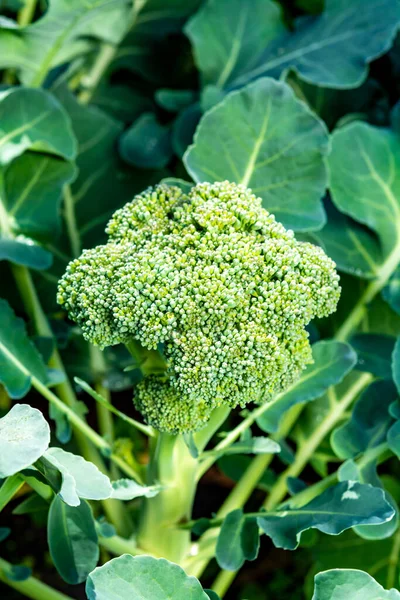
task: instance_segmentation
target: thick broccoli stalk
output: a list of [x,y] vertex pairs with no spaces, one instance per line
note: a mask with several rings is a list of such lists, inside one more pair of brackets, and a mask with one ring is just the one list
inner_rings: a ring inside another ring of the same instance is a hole
[[71,262],[59,284],[58,301],[81,327],[85,338],[100,347],[137,340],[144,348],[155,349],[162,343],[166,364],[166,373],[145,377],[136,390],[135,401],[147,422],[161,431],[173,433],[196,431],[205,425],[213,409],[222,405],[233,407],[266,400],[292,383],[312,360],[306,325],[315,317],[327,316],[335,310],[340,293],[339,280],[334,263],[319,247],[300,242],[261,206],[261,200],[244,186],[226,182],[197,184],[187,195],[177,187],[161,185],[148,189],[114,214],[107,228],[108,244],[84,252],[80,258]]

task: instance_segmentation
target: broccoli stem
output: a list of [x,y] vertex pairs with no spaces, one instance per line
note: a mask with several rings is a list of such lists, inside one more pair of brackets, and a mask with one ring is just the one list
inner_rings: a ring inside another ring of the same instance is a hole
[[[178,564],[182,564],[189,552],[191,544],[190,531],[178,529],[177,525],[190,521],[197,484],[197,477],[198,461],[191,456],[184,439],[183,435],[172,435],[160,432],[156,440],[152,440],[151,456],[147,473],[148,483],[152,485],[156,481],[165,487],[156,497],[144,499],[137,540],[139,547],[154,555],[166,558]],[[199,452],[202,452],[211,438],[226,419],[230,411],[229,407],[222,407],[214,410],[206,427],[193,436]]]
[[190,520],[194,496],[196,487],[195,478],[197,463],[191,456],[181,435],[176,436],[164,433],[159,433],[151,458],[148,469],[149,484],[155,481],[166,487],[156,497],[144,501],[137,540],[140,547],[152,554],[163,557],[180,564],[188,552],[190,545],[190,531],[175,529],[176,524]]

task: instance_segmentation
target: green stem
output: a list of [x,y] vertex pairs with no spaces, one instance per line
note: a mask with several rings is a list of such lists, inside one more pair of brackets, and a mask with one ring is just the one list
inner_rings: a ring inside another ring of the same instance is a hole
[[[259,417],[269,411],[274,409],[276,404],[290,389],[289,387],[285,392],[277,394],[271,402],[265,402],[253,411],[235,428],[219,443],[215,447],[213,451],[217,452],[230,446],[248,429],[256,422]],[[289,432],[294,422],[296,422],[304,406],[299,404],[293,407],[284,417],[284,422],[281,426],[283,429],[277,433],[278,439],[284,438],[283,430]],[[218,455],[207,458],[198,465],[197,479],[200,479],[208,470],[217,459]]]
[[71,600],[73,599],[43,583],[34,577],[30,577],[23,581],[16,581],[8,577],[7,574],[12,573],[12,565],[0,557],[0,581],[19,592],[26,597],[35,600]]
[[224,598],[225,594],[229,589],[233,581],[237,575],[237,572],[233,572],[229,571],[221,570],[215,580],[213,584],[211,589],[218,594],[221,599]]
[[70,186],[66,185],[64,188],[64,218],[71,247],[72,255],[77,258],[81,252],[81,244],[79,232],[77,225],[74,206],[74,198]]
[[25,0],[25,4],[22,9],[18,13],[17,21],[20,27],[26,27],[32,21],[36,8],[37,0]]
[[195,474],[197,462],[190,454],[182,436],[176,436],[160,433],[148,469],[149,483],[156,481],[165,486],[156,497],[144,500],[137,539],[139,546],[151,554],[163,557],[180,564],[187,553],[190,546],[190,531],[180,530],[173,527],[178,523],[183,523],[190,520],[195,491]]
[[374,379],[372,375],[367,372],[359,376],[340,401],[334,404],[329,412],[310,436],[300,447],[296,455],[294,462],[283,472],[274,486],[264,505],[267,510],[274,508],[284,497],[287,492],[287,481],[288,477],[298,477],[322,441],[331,430],[338,422],[346,410],[363,389],[371,383]]
[[[190,531],[176,528],[176,525],[190,521],[193,502],[197,485],[196,473],[197,469],[197,460],[191,456],[182,435],[177,436],[161,433],[153,446],[148,472],[148,483],[158,482],[165,487],[157,496],[144,500],[137,539],[139,547],[157,556],[161,556],[180,564],[187,555],[190,548]],[[228,416],[230,408],[222,407],[214,411],[206,427],[194,435],[195,444],[201,453],[211,438]]]
[[99,542],[103,548],[115,555],[130,554],[134,556],[141,555],[148,555],[148,553],[137,546],[135,540],[130,539],[126,539],[122,537],[118,536],[114,536],[109,538],[101,537],[99,538]]
[[[263,454],[254,458],[246,470],[233,490],[220,508],[216,515],[216,519],[222,519],[235,509],[243,507],[253,492],[258,483],[273,459],[273,455],[269,454]],[[185,566],[185,570],[191,575],[200,578],[207,566],[210,559],[215,551],[215,546],[217,539],[219,533],[210,529],[203,534],[195,546],[197,553],[187,559]],[[271,438],[277,441],[286,437],[292,426],[294,421],[297,420],[301,405],[296,405],[288,412],[278,430]],[[203,552],[208,553],[202,559]],[[254,412],[260,412],[257,408]]]
[[104,42],[101,47],[96,59],[89,73],[88,73],[82,78],[81,83],[83,90],[78,94],[78,98],[82,104],[88,104],[91,100],[98,86],[103,75],[108,68],[115,57],[117,47],[109,43]]
[[24,482],[18,474],[8,477],[4,482],[0,488],[0,513],[4,508],[10,501],[24,484]]
[[384,287],[398,266],[400,259],[400,243],[398,243],[382,265],[379,271],[377,278],[369,283],[362,294],[357,303],[341,326],[335,334],[335,339],[339,341],[345,341],[358,326],[364,317],[366,312],[367,306]]
[[[300,492],[291,498],[290,503],[291,508],[301,507],[310,502],[324,491],[334,484],[338,477],[338,470],[336,472],[326,477],[322,480]],[[378,446],[369,450],[359,459],[356,462],[360,469],[364,468],[368,463],[377,461],[379,464],[393,455],[388,449],[387,443],[383,443]],[[222,599],[234,580],[238,572],[221,570],[214,583],[211,588],[217,592],[219,589],[219,594]],[[215,544],[212,548],[208,548],[208,552],[212,551],[209,557],[209,561],[215,552]],[[217,542],[219,530],[214,536],[214,544]]]
[[[118,46],[115,46],[105,41],[101,46],[99,51],[90,71],[82,77],[81,82],[83,89],[77,96],[81,103],[88,104],[92,99],[102,78],[114,59],[118,50]],[[126,34],[134,27],[140,12],[145,5],[147,0],[137,0],[133,2],[132,14],[127,26]]]
[[[138,481],[139,477],[137,473],[124,461],[119,456],[112,454],[112,447],[76,413],[70,407],[66,405],[50,390],[35,377],[31,376],[32,386],[44,397],[68,417],[71,423],[79,431],[99,449],[103,451],[109,458],[129,476]],[[28,371],[19,363],[19,368],[28,375]]]
[[[12,272],[28,315],[34,324],[36,331],[39,335],[53,339],[53,334],[41,305],[29,270],[23,266],[12,264],[11,267]],[[68,378],[63,364],[56,346],[49,361],[49,366],[62,372],[65,378],[63,382],[55,386],[56,393],[65,405],[72,409],[78,402],[75,393]],[[82,433],[80,428],[77,428],[74,433],[79,447],[83,456],[98,466],[103,472],[107,472],[104,462],[96,450],[89,444],[87,439]]]
[[[102,383],[106,370],[106,366],[103,354],[97,346],[89,345],[90,360],[92,375],[95,381],[95,391],[101,396],[111,405],[111,395],[108,389]],[[104,437],[111,443],[114,439],[114,427],[112,413],[103,405],[97,402],[96,407],[100,433]]]

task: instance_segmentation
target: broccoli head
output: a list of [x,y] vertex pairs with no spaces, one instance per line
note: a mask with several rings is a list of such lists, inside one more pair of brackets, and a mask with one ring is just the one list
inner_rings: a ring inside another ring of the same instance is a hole
[[58,301],[80,326],[86,339],[100,347],[137,340],[144,348],[155,349],[162,343],[166,366],[165,373],[146,376],[137,387],[134,400],[147,422],[164,432],[190,432],[203,427],[213,409],[221,405],[236,406],[267,399],[293,382],[305,366],[313,360],[305,326],[314,318],[326,316],[335,310],[340,293],[339,280],[334,263],[321,248],[299,241],[261,206],[261,200],[244,186],[226,182],[197,184],[187,195],[177,187],[162,184],[147,190],[114,214],[107,228],[108,244],[84,251],[80,258],[71,262],[59,284]]

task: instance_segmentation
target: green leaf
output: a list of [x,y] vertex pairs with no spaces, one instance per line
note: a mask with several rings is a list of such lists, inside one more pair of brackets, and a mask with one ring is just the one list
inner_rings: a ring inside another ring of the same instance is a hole
[[80,503],[80,498],[95,500],[99,500],[109,498],[113,492],[109,478],[101,472],[93,463],[86,461],[83,457],[67,452],[60,448],[49,448],[44,455],[44,458],[52,464],[55,468],[59,470],[62,476],[62,485],[59,494],[64,501],[71,506],[78,506]]
[[15,264],[23,265],[36,270],[46,270],[51,266],[53,258],[49,252],[39,246],[32,240],[22,236],[17,239],[19,240],[8,238],[0,238],[0,260],[7,260]]
[[400,592],[394,589],[387,591],[379,584],[367,573],[362,571],[350,569],[336,569],[316,574],[315,585],[314,594],[312,600],[347,600],[351,598],[351,600],[400,600]]
[[16,234],[22,233],[40,240],[54,242],[55,238],[61,231],[60,216],[62,193],[64,186],[73,181],[77,173],[74,164],[50,155],[42,155],[36,152],[27,152],[7,166],[4,175],[4,197],[2,201],[9,220],[12,231]]
[[289,69],[294,69],[299,76],[306,81],[330,88],[350,88],[359,86],[366,77],[368,62],[385,53],[391,46],[400,22],[400,3],[396,0],[354,0],[350,3],[346,0],[325,0],[325,11],[318,17],[301,18],[296,21],[294,32],[279,36],[268,45],[247,72],[234,78],[232,85],[236,87],[241,86],[253,79],[268,75],[278,78]]
[[31,576],[32,572],[30,568],[22,565],[12,565],[11,569],[7,571],[6,576],[9,580],[17,582],[22,582],[26,580]]
[[204,589],[205,593],[206,593],[210,600],[221,600],[219,596],[212,590]]
[[106,237],[104,231],[109,218],[115,210],[149,185],[156,183],[164,176],[166,172],[136,170],[131,167],[127,169],[119,158],[116,148],[117,141],[123,129],[123,124],[95,107],[81,105],[65,87],[60,86],[54,91],[71,119],[74,132],[78,141],[78,154],[76,162],[79,171],[78,176],[72,185],[72,200],[74,204],[77,227],[82,247],[91,247],[104,241]]
[[69,120],[57,99],[47,92],[42,90],[19,87],[1,92],[0,93],[0,165],[7,164],[28,149],[54,154],[69,160],[74,158],[76,154],[76,144]]
[[202,111],[198,102],[192,104],[179,113],[172,126],[172,136],[171,141],[174,152],[179,158],[183,157],[189,145],[193,143],[193,139],[202,114]]
[[147,435],[154,435],[153,431],[150,427],[143,424],[131,418],[121,411],[117,409],[108,401],[104,397],[91,387],[88,383],[77,377],[73,378],[77,384],[94,399],[100,404],[108,410],[136,429],[138,429]]
[[46,500],[45,501],[42,497],[35,493],[33,493],[20,503],[12,512],[13,515],[22,515],[43,512],[47,513],[49,506]]
[[317,544],[310,550],[315,563],[316,571],[337,568],[364,569],[376,578],[378,582],[385,586],[387,585],[388,577],[394,577],[393,581],[398,581],[399,572],[398,565],[390,565],[390,557],[397,555],[396,545],[399,539],[399,534],[383,540],[363,540],[350,529],[339,536],[328,536],[318,533]]
[[390,450],[400,459],[400,421],[396,421],[392,426],[388,432],[387,439]]
[[287,226],[297,230],[320,229],[324,222],[324,212],[320,200],[326,186],[326,172],[323,158],[328,150],[328,136],[324,125],[303,103],[297,100],[289,86],[264,77],[240,91],[231,93],[219,104],[203,116],[197,129],[194,142],[184,156],[184,162],[188,171],[196,182],[229,180],[249,187],[263,199],[263,206]]
[[338,209],[376,232],[381,242],[384,258],[395,260],[400,233],[400,204],[397,190],[400,183],[400,142],[398,137],[389,130],[376,128],[362,122],[354,122],[335,131],[332,137],[332,152],[328,159],[330,174],[330,185],[333,201]]
[[363,84],[356,88],[342,89],[323,88],[317,85],[310,84],[300,79],[295,73],[291,72],[286,79],[293,87],[300,98],[306,99],[311,108],[324,120],[329,129],[333,129],[337,123],[343,124],[342,119],[350,119],[356,117],[375,124],[386,122],[386,116],[382,115],[389,110],[388,99],[385,91],[381,84],[370,76]]
[[336,535],[349,528],[359,525],[387,523],[394,515],[394,509],[386,502],[383,490],[367,485],[349,481],[340,483],[328,489],[319,496],[303,507],[293,509],[289,507],[268,513],[264,516],[258,518],[258,523],[261,528],[272,540],[276,547],[293,550],[297,547],[300,541],[301,533],[309,529],[316,529],[330,535]]
[[139,168],[150,169],[164,168],[170,160],[173,154],[170,139],[170,134],[169,127],[163,126],[159,123],[153,113],[145,113],[138,118],[128,130],[124,132],[119,141],[119,148],[121,156],[127,163]]
[[392,382],[386,381],[379,381],[373,383],[365,390],[357,401],[348,422],[334,430],[331,439],[332,446],[336,454],[342,459],[353,458],[359,454],[382,443],[386,438],[387,433],[392,421],[389,411],[390,404],[396,400],[397,396],[396,390]]
[[91,571],[95,568],[99,558],[99,550],[96,530],[91,508],[85,500],[78,506],[72,507],[64,503],[58,495],[53,498],[48,517],[48,540],[51,558],[61,577],[69,584],[77,584],[85,581]]
[[399,393],[400,393],[400,337],[398,337],[395,344],[392,356],[392,372],[393,380],[396,386]]
[[[399,522],[399,512],[397,504],[393,497],[384,487],[377,473],[377,463],[376,458],[360,466],[351,459],[341,465],[338,471],[338,477],[339,481],[346,481],[350,480],[368,484],[381,488],[384,492],[386,501],[389,503],[395,512],[395,516],[388,522],[377,525],[363,525],[357,526],[353,529],[357,534],[364,539],[378,540],[387,538],[393,535],[398,528]],[[372,442],[371,446],[375,446]]]
[[50,440],[50,429],[48,424],[40,411],[25,404],[16,404],[11,409],[0,421],[0,479],[7,477],[14,474],[31,465],[41,457],[48,447]]
[[361,278],[372,279],[376,277],[383,261],[382,252],[376,235],[364,226],[351,219],[337,210],[332,203],[328,202],[325,205],[328,220],[324,228],[313,234],[328,254],[336,263],[339,270]]
[[357,368],[358,370],[372,373],[376,376],[386,380],[392,380],[392,367],[391,363],[395,340],[394,336],[375,334],[358,334],[351,337],[350,342],[357,354],[358,358]]
[[351,347],[345,343],[333,341],[323,341],[313,344],[312,349],[314,362],[305,369],[298,380],[286,391],[281,394],[267,406],[265,412],[257,419],[257,423],[262,430],[269,433],[276,432],[283,414],[296,404],[313,400],[321,396],[329,387],[338,383],[350,372],[357,362],[357,356]]
[[35,377],[43,383],[46,383],[47,379],[46,368],[39,353],[27,336],[24,322],[20,319],[16,317],[13,311],[5,300],[0,299],[0,381],[5,387],[10,397],[18,399],[26,395],[31,386],[31,376]]
[[196,93],[191,90],[178,90],[162,88],[156,91],[155,98],[158,104],[167,111],[175,113],[179,112],[196,101]]
[[92,99],[91,103],[95,105],[118,120],[127,123],[131,123],[137,119],[143,112],[154,110],[154,102],[144,91],[123,83],[117,84],[106,80],[97,90]]
[[212,450],[204,453],[205,457],[211,455],[220,457],[225,455],[244,454],[272,454],[279,453],[281,449],[279,444],[273,440],[265,437],[257,436],[259,437],[251,437],[250,439],[242,440],[220,450]]
[[189,432],[190,433],[184,433],[183,436],[184,441],[188,449],[191,456],[195,459],[197,459],[199,455],[199,451],[196,444],[193,433]]
[[[247,455],[230,455],[224,456],[218,459],[218,467],[224,475],[236,482],[238,482],[249,467],[253,459]],[[269,492],[276,481],[276,476],[271,469],[267,469],[263,474],[258,483],[258,488]]]
[[0,530],[0,542],[4,541],[10,535],[11,531],[11,529],[7,527],[1,527]]
[[394,272],[389,280],[388,284],[385,287],[382,292],[382,295],[385,300],[396,313],[400,315],[400,266]]
[[72,434],[72,429],[69,421],[67,416],[57,407],[53,404],[50,404],[49,409],[49,414],[50,418],[54,420],[56,427],[56,437],[60,443],[65,444],[69,442],[71,438]]
[[117,499],[127,501],[140,497],[150,498],[156,496],[163,487],[159,485],[143,486],[130,479],[121,479],[112,482],[112,490],[111,497]]
[[246,0],[208,0],[190,20],[185,28],[185,32],[192,42],[196,63],[202,76],[203,84],[213,84],[222,88],[239,77],[244,76],[254,67],[266,46],[276,38],[285,32],[285,27],[282,20],[280,7],[271,0],[254,0],[250,3]]
[[259,548],[259,532],[256,518],[246,517],[241,509],[237,509],[228,514],[224,520],[219,534],[216,549],[216,558],[218,563],[221,568],[226,570],[235,571],[241,568],[246,560],[256,560]]
[[[26,27],[18,29],[0,29],[0,68],[14,68],[18,70],[23,83],[28,85],[37,86],[41,85],[50,69],[67,62],[75,56],[88,51],[91,46],[81,38],[87,36],[99,37],[113,43],[118,43],[121,33],[121,27],[116,27],[119,21],[125,31],[130,8],[128,3],[123,0],[70,0],[57,0],[49,3],[49,7],[44,16],[34,23]],[[110,17],[115,26],[110,27]],[[120,12],[116,15],[116,9]]]
[[171,600],[208,600],[207,596],[196,578],[187,576],[181,567],[164,559],[158,559],[148,556],[140,556],[136,557],[126,554],[110,561],[101,567],[94,570],[89,576],[86,586],[86,592],[89,600]]

